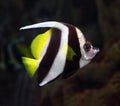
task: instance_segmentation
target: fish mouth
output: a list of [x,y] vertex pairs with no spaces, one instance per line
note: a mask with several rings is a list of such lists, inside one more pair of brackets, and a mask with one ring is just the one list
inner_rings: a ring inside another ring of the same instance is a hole
[[95,57],[95,55],[101,50],[99,48],[93,47],[93,48],[89,54],[91,57],[91,58]]
[[93,51],[96,55],[99,51],[100,53],[100,49],[95,47],[93,47]]

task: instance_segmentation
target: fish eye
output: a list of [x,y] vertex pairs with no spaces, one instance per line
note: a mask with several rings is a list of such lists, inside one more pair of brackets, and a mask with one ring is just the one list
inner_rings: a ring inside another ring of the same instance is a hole
[[91,44],[89,43],[85,43],[83,47],[86,52],[88,52],[91,48]]

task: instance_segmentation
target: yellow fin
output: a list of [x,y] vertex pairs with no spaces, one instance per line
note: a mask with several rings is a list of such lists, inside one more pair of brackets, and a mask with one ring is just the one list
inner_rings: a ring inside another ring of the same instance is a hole
[[27,71],[30,77],[33,77],[37,69],[39,64],[39,60],[33,59],[26,57],[22,57],[23,63],[25,67],[25,68]]
[[21,54],[25,56],[25,57],[29,57],[33,58],[33,57],[30,51],[29,47],[24,44],[17,44],[17,47]]
[[68,45],[68,50],[67,59],[71,61],[73,60],[73,56],[77,55],[76,54],[74,50]]
[[42,34],[37,35],[33,40],[31,46],[31,51],[34,57],[34,58],[39,59],[40,59],[40,58],[42,51],[43,50],[46,43],[48,41],[51,34],[51,29]]
[[73,60],[73,56],[77,55],[76,54],[74,50],[68,45],[65,45],[63,49],[65,51],[69,50],[68,51],[67,56],[67,60],[72,61]]

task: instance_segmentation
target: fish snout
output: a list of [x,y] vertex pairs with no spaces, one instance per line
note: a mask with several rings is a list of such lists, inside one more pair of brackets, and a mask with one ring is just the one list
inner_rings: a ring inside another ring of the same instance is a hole
[[93,47],[93,50],[96,55],[100,50],[99,48],[95,47]]

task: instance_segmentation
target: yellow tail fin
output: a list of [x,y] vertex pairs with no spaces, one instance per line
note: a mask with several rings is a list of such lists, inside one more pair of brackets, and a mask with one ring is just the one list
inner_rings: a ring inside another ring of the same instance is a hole
[[26,57],[22,57],[23,63],[30,77],[33,77],[39,65],[39,59],[35,60],[37,59],[33,59]]

